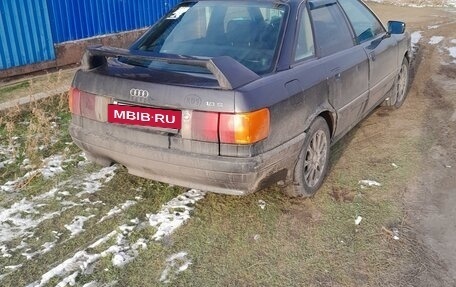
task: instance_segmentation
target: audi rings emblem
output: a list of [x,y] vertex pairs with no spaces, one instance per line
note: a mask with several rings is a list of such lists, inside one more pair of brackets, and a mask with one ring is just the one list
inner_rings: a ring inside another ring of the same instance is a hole
[[135,97],[145,98],[149,97],[149,92],[147,90],[137,89],[134,88],[130,90],[130,96]]

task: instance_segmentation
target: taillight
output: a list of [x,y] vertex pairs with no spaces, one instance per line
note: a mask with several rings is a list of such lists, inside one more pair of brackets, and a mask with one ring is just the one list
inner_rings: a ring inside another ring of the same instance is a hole
[[69,108],[71,113],[77,115],[81,115],[80,102],[81,93],[80,92],[77,88],[71,87],[69,91]]
[[69,104],[70,112],[73,114],[91,119],[105,122],[107,119],[107,106],[110,102],[110,99],[102,96],[98,96],[94,94],[79,90],[78,88],[71,87],[69,93]]
[[217,142],[229,144],[251,144],[259,141],[265,138],[269,135],[270,117],[268,108],[248,113],[233,114],[210,112],[205,112],[184,110],[182,113],[182,126],[181,133],[183,138],[188,139],[210,142]]
[[183,138],[201,141],[214,142],[219,142],[218,133],[218,121],[219,113],[209,112],[192,111],[184,110],[182,113],[182,128],[181,133]]
[[265,138],[269,135],[270,117],[268,109],[262,109],[257,111],[239,114],[226,114],[220,113],[219,136],[221,143],[242,144],[249,144],[257,142]]

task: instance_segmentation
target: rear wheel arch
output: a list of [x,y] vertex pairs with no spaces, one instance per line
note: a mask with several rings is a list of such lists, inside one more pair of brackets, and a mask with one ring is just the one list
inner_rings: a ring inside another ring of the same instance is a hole
[[334,113],[328,110],[321,112],[317,117],[319,116],[323,118],[326,122],[328,126],[331,138],[334,136],[335,126],[335,117]]
[[303,143],[300,153],[292,171],[291,169],[289,175],[290,184],[286,186],[283,190],[285,194],[291,197],[309,197],[313,196],[322,184],[328,170],[330,149],[331,133],[327,120],[323,117],[331,114],[323,112],[314,118],[306,132],[306,136]]

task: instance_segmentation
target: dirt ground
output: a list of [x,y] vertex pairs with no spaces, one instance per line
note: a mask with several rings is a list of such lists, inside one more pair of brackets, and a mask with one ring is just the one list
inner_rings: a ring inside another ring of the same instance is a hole
[[[456,208],[456,139],[456,59],[449,56],[448,47],[456,47],[456,9],[407,8],[379,5],[371,5],[382,19],[403,19],[407,22],[409,31],[422,31],[422,37],[418,44],[418,51],[412,69],[414,77],[407,101],[402,110],[404,119],[408,122],[404,127],[403,133],[418,133],[428,149],[419,168],[420,172],[408,183],[404,191],[404,199],[408,217],[407,222],[411,226],[410,234],[416,241],[416,251],[422,254],[411,266],[404,266],[404,276],[414,276],[412,286],[456,286]],[[439,43],[431,44],[430,39],[434,36],[444,37]],[[391,134],[392,143],[397,135]]]

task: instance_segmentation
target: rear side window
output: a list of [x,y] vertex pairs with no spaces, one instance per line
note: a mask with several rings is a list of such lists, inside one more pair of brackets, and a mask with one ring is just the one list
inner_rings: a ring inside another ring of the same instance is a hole
[[353,42],[352,35],[346,22],[344,16],[339,8],[336,4],[326,6],[321,6],[311,10],[311,15],[314,26],[317,49],[320,57],[326,56],[349,48],[353,46]]
[[385,32],[385,31],[382,25],[371,11],[361,3],[357,0],[344,0],[339,2],[346,13],[352,25],[355,32],[358,43],[362,43],[372,39]]
[[312,31],[309,16],[307,9],[304,8],[301,14],[301,17],[298,28],[298,33],[295,50],[295,61],[299,61],[314,55],[314,48]]

